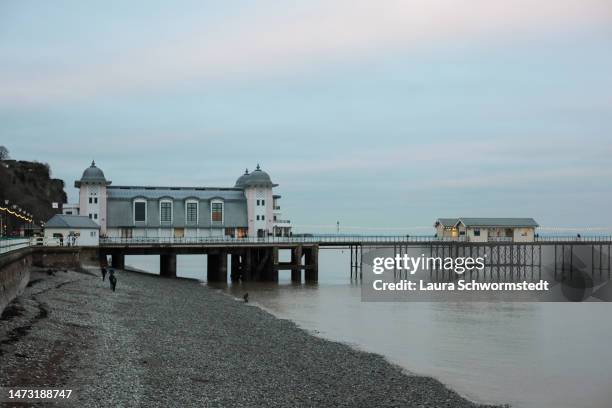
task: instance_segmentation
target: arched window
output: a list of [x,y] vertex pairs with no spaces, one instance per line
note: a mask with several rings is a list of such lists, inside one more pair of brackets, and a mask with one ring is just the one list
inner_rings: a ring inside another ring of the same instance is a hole
[[168,224],[172,223],[173,211],[173,204],[172,200],[168,199],[164,199],[160,200],[160,223],[163,224]]
[[211,203],[211,222],[214,224],[223,224],[224,220],[224,202],[221,200],[212,200]]
[[133,203],[133,219],[134,223],[146,223],[147,219],[147,203],[145,199],[136,199]]
[[194,199],[188,199],[185,203],[185,220],[186,224],[192,225],[196,225],[198,222],[198,218],[199,208],[198,201]]

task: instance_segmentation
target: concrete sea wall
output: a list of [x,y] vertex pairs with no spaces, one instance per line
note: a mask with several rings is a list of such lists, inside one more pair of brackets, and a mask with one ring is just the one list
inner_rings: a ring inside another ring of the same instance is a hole
[[0,258],[0,315],[4,309],[13,299],[21,294],[28,283],[30,279],[30,270],[32,266],[54,269],[63,269],[82,270],[84,266],[88,265],[93,266],[99,265],[100,260],[97,248],[61,247],[30,247],[3,254]]
[[5,254],[0,257],[0,314],[10,302],[23,291],[30,279],[30,268],[32,264],[32,252],[28,247],[24,249]]

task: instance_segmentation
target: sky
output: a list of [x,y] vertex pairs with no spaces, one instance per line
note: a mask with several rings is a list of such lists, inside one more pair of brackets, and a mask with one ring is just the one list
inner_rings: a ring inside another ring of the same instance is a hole
[[0,143],[9,149],[13,158],[49,162],[54,176],[65,180],[70,202],[78,199],[73,184],[93,159],[115,185],[233,186],[236,178],[259,163],[279,186],[284,218],[291,219],[296,231],[331,232],[339,220],[342,232],[431,234],[437,217],[533,217],[547,230],[612,231],[612,3],[608,0],[318,0],[287,2],[251,0],[237,1],[4,1],[0,2]]

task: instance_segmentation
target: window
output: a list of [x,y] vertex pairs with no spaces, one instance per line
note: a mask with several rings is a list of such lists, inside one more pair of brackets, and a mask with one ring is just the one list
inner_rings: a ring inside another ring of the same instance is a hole
[[98,219],[98,214],[96,213],[93,214],[94,218],[93,216],[94,219]]
[[96,197],[94,197],[94,203],[97,204],[98,202],[98,198]]
[[93,214],[89,213],[89,218],[92,219],[92,215]]
[[196,201],[187,201],[186,204],[186,223],[193,224],[197,224],[198,220],[198,202]]
[[257,206],[261,205],[260,204],[260,200],[257,200],[256,203]]
[[95,237],[96,235],[96,231],[91,231],[90,234],[91,237]]
[[134,208],[133,212],[134,222],[146,222],[146,201],[142,200],[138,201],[134,201]]
[[172,201],[161,201],[160,204],[160,223],[171,223],[172,221]]
[[265,216],[263,214],[261,217],[261,220],[265,220]]
[[264,206],[265,206],[265,200],[261,200],[261,205]]
[[222,223],[224,219],[223,216],[223,202],[219,201],[213,201],[211,204],[211,221],[214,222]]
[[474,229],[474,236],[480,236],[480,229],[476,228],[478,229]]
[[91,204],[93,202],[93,198],[91,197],[89,197],[89,203]]
[[260,220],[260,216],[258,214],[256,217],[256,220]]

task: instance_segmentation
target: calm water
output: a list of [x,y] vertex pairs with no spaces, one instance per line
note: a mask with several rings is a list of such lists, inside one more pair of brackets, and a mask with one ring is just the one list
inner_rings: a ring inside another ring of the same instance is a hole
[[[249,292],[251,303],[261,307],[279,317],[293,320],[302,327],[323,337],[347,343],[355,347],[380,354],[409,371],[435,377],[468,398],[481,402],[508,403],[516,407],[591,407],[608,408],[612,406],[612,305],[605,303],[369,303],[361,302],[360,287],[349,280],[348,253],[337,250],[320,250],[319,285],[295,285],[290,282],[289,271],[280,271],[281,284],[231,285],[225,290],[237,296]],[[205,280],[206,274],[205,256],[178,256],[178,275]],[[134,256],[126,258],[126,264],[158,273],[158,256]],[[289,254],[281,253],[281,261],[288,261]]]

